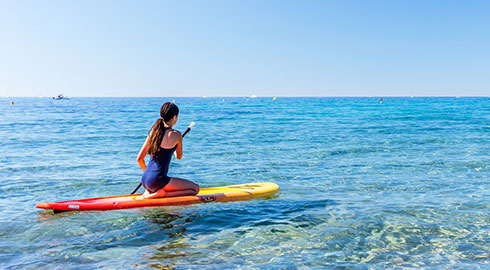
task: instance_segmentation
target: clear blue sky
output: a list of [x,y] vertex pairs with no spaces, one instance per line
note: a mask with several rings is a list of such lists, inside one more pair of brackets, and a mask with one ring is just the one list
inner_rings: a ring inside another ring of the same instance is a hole
[[254,0],[192,1],[13,1],[0,1],[0,96],[52,96],[59,93],[75,96],[245,96],[254,94],[262,96],[440,96],[490,95],[490,1],[393,1],[348,1],[284,1]]

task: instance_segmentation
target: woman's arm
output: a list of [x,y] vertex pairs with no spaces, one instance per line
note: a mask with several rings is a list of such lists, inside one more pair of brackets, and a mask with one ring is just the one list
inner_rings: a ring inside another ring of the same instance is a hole
[[182,142],[183,142],[181,133],[178,131],[173,131],[171,135],[171,137],[172,141],[177,142],[177,147],[175,153],[177,159],[181,159],[183,155],[183,147]]
[[144,158],[148,153],[149,136],[148,136],[145,141],[143,145],[140,150],[140,151],[137,157],[137,161],[140,166],[144,172],[146,170],[146,166]]

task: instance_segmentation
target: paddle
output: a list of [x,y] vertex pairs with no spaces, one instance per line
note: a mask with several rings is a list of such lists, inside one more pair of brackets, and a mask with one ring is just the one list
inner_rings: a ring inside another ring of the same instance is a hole
[[[196,124],[193,122],[191,122],[191,123],[182,135],[183,138],[188,132],[190,132],[191,128]],[[139,188],[141,187],[142,183],[140,182],[139,184],[134,190],[131,194],[132,194],[136,193]]]

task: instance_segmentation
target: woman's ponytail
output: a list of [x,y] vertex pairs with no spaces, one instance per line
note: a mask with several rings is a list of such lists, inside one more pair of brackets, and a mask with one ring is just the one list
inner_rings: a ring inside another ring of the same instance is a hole
[[160,150],[160,146],[163,138],[165,134],[165,130],[170,127],[165,127],[165,122],[169,121],[176,115],[178,115],[179,111],[178,107],[173,103],[167,102],[162,105],[160,112],[160,118],[156,120],[149,132],[149,143],[148,154],[153,156]]

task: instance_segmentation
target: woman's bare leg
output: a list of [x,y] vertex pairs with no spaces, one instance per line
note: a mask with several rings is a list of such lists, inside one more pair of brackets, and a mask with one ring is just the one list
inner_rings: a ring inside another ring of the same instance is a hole
[[191,181],[185,179],[179,178],[171,177],[169,183],[163,188],[153,193],[149,193],[146,189],[144,194],[139,199],[148,199],[166,197],[188,196],[192,196],[197,195],[200,189],[199,185]]
[[192,196],[197,195],[200,189],[199,185],[191,181],[185,179],[173,177],[171,177],[169,183],[163,188],[166,192],[165,197],[187,196]]

